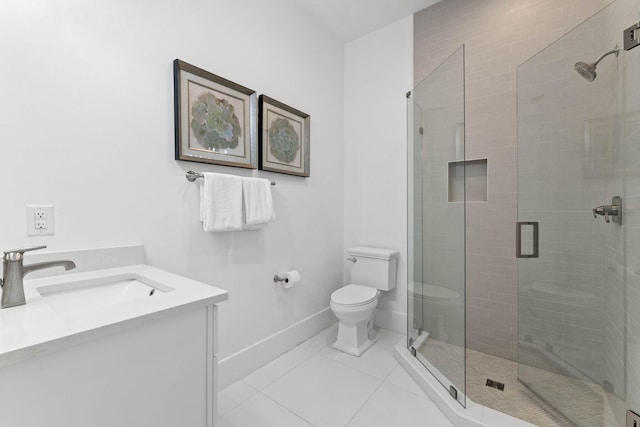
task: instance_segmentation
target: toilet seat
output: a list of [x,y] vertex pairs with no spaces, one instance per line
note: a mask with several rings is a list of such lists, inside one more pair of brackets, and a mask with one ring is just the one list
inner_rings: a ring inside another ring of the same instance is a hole
[[352,284],[349,284],[335,291],[331,295],[331,302],[343,306],[349,306],[351,307],[364,305],[368,304],[377,299],[378,294],[378,290],[370,287]]

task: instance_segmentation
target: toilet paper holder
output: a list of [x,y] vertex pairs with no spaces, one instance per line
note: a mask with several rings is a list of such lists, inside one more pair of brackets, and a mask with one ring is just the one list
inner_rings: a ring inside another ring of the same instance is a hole
[[289,281],[290,280],[286,277],[281,277],[277,275],[274,275],[273,280],[274,284],[276,282],[281,282],[288,283]]
[[291,270],[279,275],[274,275],[273,280],[274,284],[275,283],[279,282],[283,288],[288,289],[295,285],[301,278],[300,273],[296,270]]

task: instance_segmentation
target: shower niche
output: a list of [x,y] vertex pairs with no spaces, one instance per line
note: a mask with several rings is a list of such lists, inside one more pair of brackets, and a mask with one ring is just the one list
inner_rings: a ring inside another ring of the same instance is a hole
[[486,202],[488,199],[487,173],[488,163],[486,158],[480,159],[448,162],[448,202]]

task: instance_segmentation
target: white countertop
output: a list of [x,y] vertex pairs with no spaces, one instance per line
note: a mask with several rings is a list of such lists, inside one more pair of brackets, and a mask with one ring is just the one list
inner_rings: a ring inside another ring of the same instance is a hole
[[[163,317],[219,303],[228,299],[227,291],[146,265],[141,264],[37,279],[25,280],[24,285],[27,304],[0,310],[0,367],[19,362],[22,360],[120,331]],[[152,298],[137,299],[88,311],[74,312],[59,311],[36,290],[45,286],[90,282],[112,277],[141,278],[145,281],[157,284],[158,288],[173,288],[168,292],[156,292]]]

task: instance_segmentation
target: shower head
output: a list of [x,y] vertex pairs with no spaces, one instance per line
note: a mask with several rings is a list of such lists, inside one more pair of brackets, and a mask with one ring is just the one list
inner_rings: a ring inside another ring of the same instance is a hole
[[596,69],[598,63],[604,58],[609,55],[614,54],[618,57],[619,51],[616,45],[616,48],[610,51],[603,54],[599,57],[592,63],[578,62],[574,65],[575,70],[584,78],[590,82],[594,81],[597,76]]
[[585,79],[590,82],[594,81],[597,76],[596,70],[596,66],[594,63],[588,64],[584,62],[577,62],[574,67],[577,72]]

